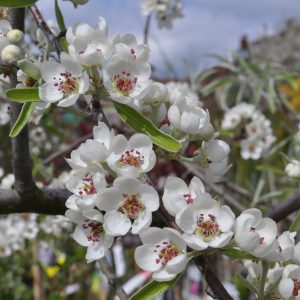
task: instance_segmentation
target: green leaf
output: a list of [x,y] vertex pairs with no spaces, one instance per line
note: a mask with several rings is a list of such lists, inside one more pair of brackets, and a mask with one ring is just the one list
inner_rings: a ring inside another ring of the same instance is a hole
[[16,122],[11,130],[10,134],[8,135],[11,137],[16,137],[27,123],[30,119],[32,113],[36,105],[36,103],[34,102],[26,102],[28,103],[24,103],[21,111]]
[[60,43],[64,51],[64,52],[69,53],[68,47],[68,43],[65,37],[61,37],[60,39]]
[[38,1],[36,0],[0,0],[0,6],[3,7],[13,8],[24,7],[32,5],[36,3]]
[[58,4],[58,0],[55,0],[55,12],[56,18],[60,31],[62,31],[66,30],[66,28],[63,15],[60,9]]
[[201,93],[205,96],[209,95],[210,94],[220,88],[226,85],[231,84],[233,83],[234,79],[232,76],[227,76],[227,77],[219,79],[217,79],[211,82],[202,88]]
[[15,102],[23,103],[28,102],[36,102],[40,101],[39,95],[38,88],[18,88],[14,89],[10,89],[6,91],[6,96],[11,100]]
[[131,296],[129,300],[150,300],[154,299],[159,295],[171,288],[179,279],[182,275],[182,273],[179,273],[173,280],[165,282],[158,282],[153,280],[142,288],[132,296]]
[[153,142],[155,144],[171,152],[178,152],[181,148],[181,143],[169,135],[168,135],[160,130],[149,120],[143,116],[133,108],[127,105],[116,102],[114,102],[117,111],[123,121],[133,129],[137,132],[145,134],[149,136]]
[[225,249],[223,250],[223,254],[232,258],[244,260],[242,259],[248,259],[252,260],[256,258],[255,257],[238,249],[232,248],[228,248],[230,249]]
[[296,218],[291,225],[289,229],[290,232],[297,232],[300,228],[300,213],[299,213]]
[[276,93],[274,85],[274,79],[272,78],[270,78],[268,84],[268,89],[267,100],[271,113],[275,113],[276,111],[276,104],[275,106],[276,96],[277,96]]
[[286,174],[285,173],[282,169],[272,165],[260,165],[256,167],[256,170],[261,171],[268,171],[272,173],[282,175],[282,176]]
[[[234,281],[239,287],[239,292],[244,288],[245,288],[256,294],[257,293],[257,289],[246,279],[239,274],[235,275]],[[250,299],[248,298],[242,298],[241,296],[241,299]]]

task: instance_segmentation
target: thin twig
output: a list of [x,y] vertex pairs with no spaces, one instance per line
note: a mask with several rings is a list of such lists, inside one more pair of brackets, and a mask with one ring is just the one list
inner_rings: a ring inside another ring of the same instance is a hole
[[50,155],[50,156],[43,160],[43,165],[46,165],[50,163],[57,158],[61,157],[62,155],[69,154],[72,150],[76,148],[82,143],[93,136],[93,134],[92,132],[88,134],[82,137],[81,137],[72,143],[64,147],[60,150]]
[[289,215],[294,212],[295,212],[300,209],[300,192],[298,191],[297,193],[290,197],[285,200],[277,206],[269,213],[265,216],[272,218],[274,221],[278,222],[284,219]]
[[47,24],[42,15],[40,11],[36,5],[33,5],[29,7],[29,8],[39,28],[41,28],[41,29],[49,41],[54,45],[57,55],[60,56],[60,54],[62,51],[63,50],[61,45],[59,39],[57,39]]
[[149,14],[146,19],[144,30],[144,44],[148,44],[148,40],[150,27],[151,19],[151,14]]

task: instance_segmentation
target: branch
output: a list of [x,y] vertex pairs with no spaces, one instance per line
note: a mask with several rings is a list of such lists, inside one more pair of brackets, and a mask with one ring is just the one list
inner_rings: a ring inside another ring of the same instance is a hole
[[114,273],[112,268],[108,262],[106,258],[103,258],[99,260],[99,262],[102,272],[104,273],[108,280],[110,285],[117,295],[119,296],[120,300],[127,300],[128,298],[128,297],[123,288],[117,284],[116,277]]
[[17,191],[9,189],[0,189],[0,215],[14,213],[19,213],[28,212],[41,214],[54,215],[64,215],[66,208],[65,203],[67,199],[71,194],[68,190],[64,189],[60,189],[44,188],[40,190],[38,188],[34,188],[30,195],[21,196]]
[[63,50],[61,46],[60,41],[53,33],[47,24],[37,6],[35,5],[33,5],[29,7],[29,8],[39,28],[41,28],[41,29],[49,41],[54,45],[57,55],[60,56],[60,54],[62,51]]
[[146,19],[144,30],[144,44],[148,44],[148,40],[150,25],[151,18],[151,14],[149,14]]
[[[15,177],[15,188],[18,193],[23,194],[29,194],[33,190],[35,185],[32,176],[32,172],[31,168],[32,166],[29,149],[29,143],[28,126],[25,126],[18,136],[12,139],[12,148],[13,166],[13,170]],[[12,28],[17,29],[24,31],[24,8],[19,8],[17,9],[9,9],[9,16]],[[11,127],[15,123],[22,109],[22,105],[18,103],[12,102],[11,105]],[[11,77],[12,83],[16,84],[16,76],[14,73]]]
[[219,300],[233,300],[233,299],[230,295],[216,276],[214,271],[213,271],[209,265],[207,260],[203,257],[199,256],[193,259],[196,265],[203,274],[208,285],[212,291],[214,296]]
[[278,222],[284,219],[290,214],[300,209],[300,193],[298,190],[298,192],[281,203],[276,207],[269,213],[265,216],[272,218],[274,221]]
[[82,137],[81,137],[72,143],[64,147],[60,150],[50,155],[50,156],[43,160],[42,164],[46,165],[50,163],[57,158],[65,154],[69,154],[72,150],[76,148],[82,143],[93,136],[93,134],[92,132],[88,134]]

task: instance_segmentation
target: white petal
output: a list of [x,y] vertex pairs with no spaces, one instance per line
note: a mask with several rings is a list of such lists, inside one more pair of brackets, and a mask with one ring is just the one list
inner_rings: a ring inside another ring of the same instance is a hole
[[175,272],[175,274],[173,273],[171,274],[166,271],[166,269],[162,269],[158,271],[152,274],[154,275],[152,276],[153,280],[160,282],[169,281],[175,278],[177,274]]
[[54,86],[54,83],[43,83],[39,88],[39,96],[41,100],[52,103],[58,101],[63,98],[63,93],[57,89],[58,88]]
[[159,197],[157,191],[152,187],[148,185],[144,184],[143,183],[140,187],[139,192],[141,199],[142,202],[148,210],[152,212],[157,210],[159,207]]
[[80,64],[75,61],[70,55],[64,52],[62,52],[60,56],[61,62],[67,71],[71,73],[73,76],[78,77],[81,75],[81,68]]
[[140,238],[143,244],[154,244],[159,243],[159,242],[168,238],[168,236],[167,232],[160,228],[156,227],[151,227],[146,229],[139,234],[140,236]]
[[72,94],[70,95],[58,102],[57,106],[62,107],[68,107],[74,105],[79,97],[79,94]]
[[83,229],[81,225],[77,225],[73,234],[73,237],[75,241],[79,244],[83,246],[89,246],[90,244],[90,242],[88,240],[84,230]]
[[184,270],[186,266],[188,261],[187,256],[186,254],[182,254],[175,257],[168,262],[165,268],[167,272],[175,274],[180,273]]
[[180,213],[176,215],[176,222],[179,227],[185,232],[189,233],[193,233],[196,227],[197,217],[198,211],[195,205],[190,205],[180,211]]
[[84,72],[81,77],[79,83],[78,93],[82,95],[83,94],[84,94],[88,91],[90,84],[89,77],[87,73],[88,72]]
[[151,211],[150,211],[146,209],[141,213],[137,219],[136,218],[132,225],[132,233],[134,234],[138,234],[143,230],[151,225],[152,219],[152,215]]
[[221,206],[218,217],[217,218],[217,223],[219,224],[221,232],[226,232],[232,229],[234,223],[235,217],[235,216],[231,209],[227,206]]
[[198,177],[194,176],[191,181],[189,187],[190,193],[192,194],[199,195],[203,195],[201,194],[205,193],[205,188],[203,183]]
[[136,248],[134,256],[135,260],[135,261],[140,268],[146,271],[153,272],[154,272],[160,269],[161,265],[156,263],[156,259],[158,258],[158,255],[155,251],[154,253],[155,247],[154,245],[143,245]]
[[53,79],[56,78],[60,77],[60,73],[64,73],[66,71],[63,65],[53,61],[48,61],[41,63],[40,67],[41,73],[42,78],[47,82],[52,82],[57,80]]
[[212,241],[208,242],[209,246],[213,248],[221,248],[225,246],[230,242],[233,235],[233,232],[225,232],[227,233],[223,233],[213,239]]
[[115,211],[111,211],[111,212],[106,213],[104,217],[104,223],[103,227],[105,231],[108,235],[115,236],[120,236],[124,235],[130,230],[131,226],[131,222],[128,217],[120,212]]
[[122,177],[118,177],[114,182],[114,187],[116,188],[124,194],[137,194],[139,191],[142,184],[140,181],[134,178]]
[[109,211],[116,210],[120,205],[122,203],[123,197],[121,192],[115,188],[108,188],[102,193],[101,193],[99,197],[99,201],[97,201],[97,206],[100,210]]
[[279,284],[278,288],[281,295],[284,299],[290,299],[290,298],[292,295],[294,287],[294,283],[292,279],[288,278],[282,278],[282,279]]
[[129,139],[129,143],[130,147],[141,152],[147,152],[152,150],[153,144],[151,140],[147,135],[138,133],[136,134],[135,134]]

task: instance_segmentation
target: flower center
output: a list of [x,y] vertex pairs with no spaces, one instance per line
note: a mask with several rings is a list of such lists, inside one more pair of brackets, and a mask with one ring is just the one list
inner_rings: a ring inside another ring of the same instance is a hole
[[126,96],[128,96],[131,90],[134,89],[135,86],[137,82],[137,77],[132,77],[130,73],[128,72],[122,71],[121,73],[114,75],[113,80],[115,88],[122,94]]
[[188,204],[192,204],[194,200],[191,194],[183,194],[184,199],[185,197],[185,202]]
[[133,166],[137,168],[140,168],[144,162],[144,158],[139,151],[132,149],[130,150],[128,150],[124,153],[122,155],[119,161],[117,162],[122,166],[127,166],[125,165]]
[[208,214],[208,219],[204,219],[204,214],[200,214],[197,221],[197,226],[194,233],[198,236],[202,237],[202,239],[206,242],[212,241],[214,237],[218,236],[220,232],[219,228],[219,224],[216,221],[216,219],[214,215]]
[[139,216],[139,215],[145,208],[143,204],[140,200],[138,195],[135,194],[129,195],[124,194],[123,202],[119,209],[120,211],[129,217],[129,219],[134,220]]
[[69,95],[77,91],[79,86],[79,79],[73,76],[72,75],[72,74],[66,71],[66,72],[59,73],[61,77],[57,78],[55,77],[53,78],[55,82],[54,85],[56,88],[64,94]]
[[296,296],[294,297],[298,296],[300,288],[300,281],[297,279],[293,279],[294,283],[293,296]]
[[158,253],[158,258],[156,258],[156,264],[161,264],[163,267],[170,261],[174,258],[181,254],[182,251],[173,243],[171,242],[165,241],[160,244],[158,244],[157,243],[156,248],[153,252]]
[[95,242],[99,242],[102,234],[104,232],[102,223],[95,222],[88,219],[86,220],[85,220],[83,225],[82,226],[83,229],[89,230],[89,232],[87,236],[88,241]]
[[79,187],[79,194],[80,196],[87,195],[92,195],[96,193],[97,192],[95,187],[92,175],[88,174],[86,174],[86,175],[82,180],[82,185],[83,186]]

